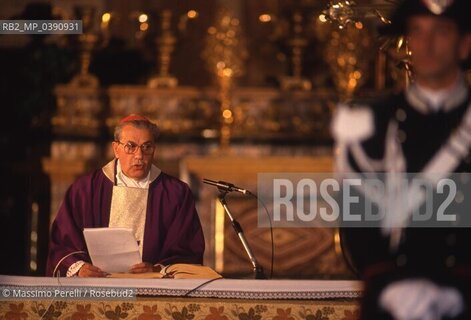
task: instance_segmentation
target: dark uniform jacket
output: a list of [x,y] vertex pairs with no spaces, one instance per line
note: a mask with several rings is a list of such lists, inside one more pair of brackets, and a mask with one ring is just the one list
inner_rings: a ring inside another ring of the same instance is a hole
[[[373,131],[371,136],[357,141],[349,137],[349,143],[339,143],[341,147],[338,166],[344,171],[363,173],[367,171],[387,172],[397,163],[401,171],[419,174],[425,171],[435,157],[442,155],[441,169],[457,173],[471,173],[471,120],[471,98],[470,89],[463,79],[461,84],[448,98],[438,112],[428,106],[426,100],[414,86],[404,93],[398,94],[370,106]],[[390,319],[389,315],[379,307],[378,298],[382,290],[389,284],[395,281],[412,278],[427,279],[438,285],[457,288],[465,301],[466,309],[459,319],[471,319],[469,315],[471,282],[471,228],[409,228],[401,229],[399,242],[392,249],[390,237],[378,228],[342,228],[342,242],[355,267],[366,283],[362,315],[364,319]],[[397,155],[386,154],[387,146],[395,143],[400,151]],[[458,213],[470,217],[471,211]],[[463,194],[465,198],[471,197],[471,194]],[[355,125],[355,119],[351,119],[351,125]],[[452,134],[456,136],[450,145]],[[463,184],[468,184],[467,179],[463,179]],[[341,133],[336,139],[342,140]],[[453,159],[446,162],[442,159]]]

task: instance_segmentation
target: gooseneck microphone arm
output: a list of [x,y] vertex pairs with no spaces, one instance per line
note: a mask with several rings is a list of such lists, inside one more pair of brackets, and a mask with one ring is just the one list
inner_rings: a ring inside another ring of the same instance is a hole
[[223,181],[215,181],[208,179],[203,179],[203,182],[207,184],[215,186],[222,192],[238,192],[243,194],[247,194],[251,195],[252,194],[249,190],[243,189],[238,187],[233,184]]
[[253,267],[254,275],[255,279],[267,279],[264,273],[263,268],[258,262],[250,247],[248,243],[241,227],[237,220],[235,220],[228,207],[225,197],[229,191],[227,190],[222,190],[219,188],[220,193],[218,197],[219,200],[230,220],[232,225],[240,240],[248,256]]

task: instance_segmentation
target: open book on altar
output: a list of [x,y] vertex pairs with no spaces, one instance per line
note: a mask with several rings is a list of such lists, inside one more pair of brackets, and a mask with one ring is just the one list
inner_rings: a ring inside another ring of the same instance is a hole
[[187,279],[213,279],[222,278],[222,276],[211,268],[206,266],[190,264],[179,263],[173,264],[163,267],[159,272],[137,273],[112,273],[107,277],[114,278],[164,278]]

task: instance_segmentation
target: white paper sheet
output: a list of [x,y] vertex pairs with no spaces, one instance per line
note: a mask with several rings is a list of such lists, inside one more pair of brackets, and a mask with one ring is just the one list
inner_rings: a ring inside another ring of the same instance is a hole
[[93,264],[106,272],[125,272],[129,270],[132,265],[142,262],[142,259],[140,255],[137,241],[134,236],[131,228],[85,228],[83,231],[89,254]]

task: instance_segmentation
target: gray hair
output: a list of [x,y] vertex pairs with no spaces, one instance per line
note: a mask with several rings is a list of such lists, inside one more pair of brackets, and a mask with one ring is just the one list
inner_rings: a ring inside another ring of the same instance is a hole
[[132,121],[128,121],[120,123],[115,127],[114,134],[114,140],[116,141],[120,141],[121,137],[121,133],[124,126],[129,125],[130,125],[136,128],[142,129],[146,129],[150,131],[152,135],[154,141],[152,142],[156,142],[160,134],[160,131],[157,125],[149,121],[143,120],[130,120]]

